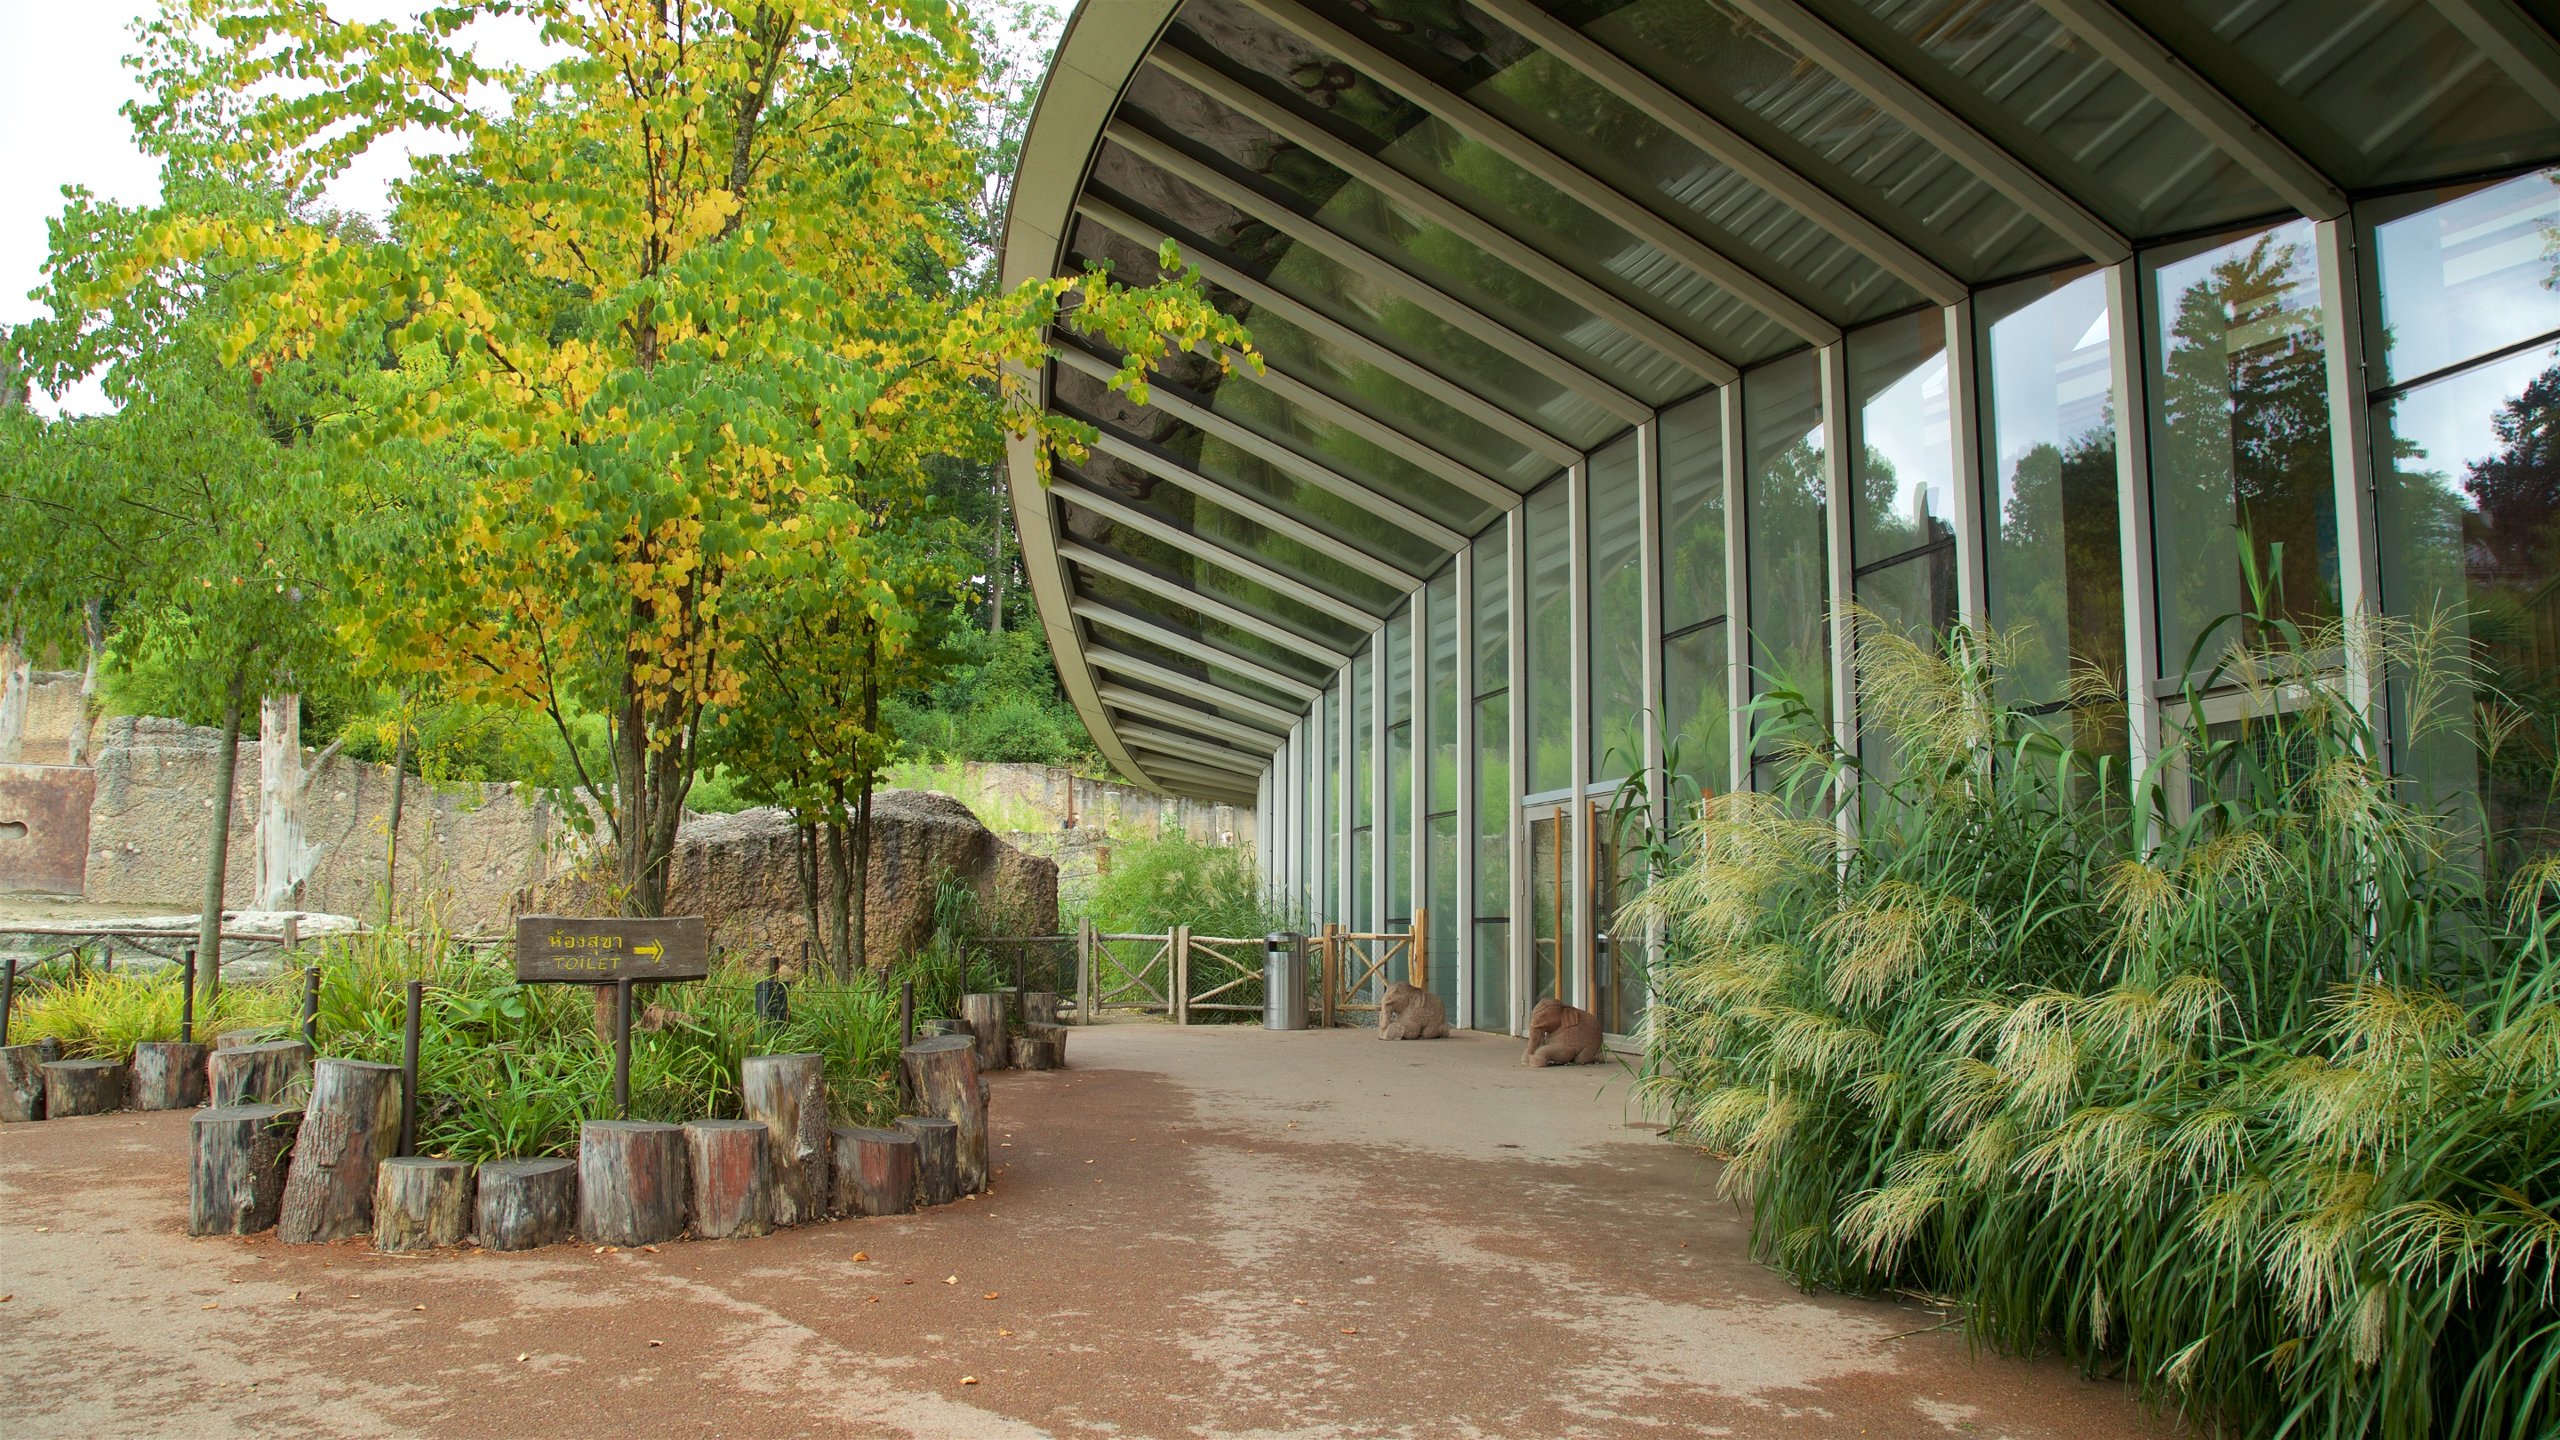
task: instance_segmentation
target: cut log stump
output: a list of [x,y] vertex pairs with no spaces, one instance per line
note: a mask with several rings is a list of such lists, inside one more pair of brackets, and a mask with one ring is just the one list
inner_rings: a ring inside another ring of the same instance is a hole
[[960,1018],[974,1038],[976,1065],[982,1073],[1006,1069],[1010,1063],[1007,1026],[1008,996],[1001,993],[966,994],[962,1001]]
[[287,1244],[315,1244],[371,1233],[377,1170],[398,1146],[403,1077],[397,1066],[344,1059],[324,1059],[315,1064],[300,1134],[296,1143],[278,1223],[278,1239]]
[[45,1086],[43,1064],[52,1058],[39,1043],[0,1047],[0,1122],[25,1122],[42,1120],[45,1116]]
[[1028,1027],[1029,1034],[1051,1043],[1055,1050],[1055,1068],[1066,1068],[1066,1049],[1071,1027],[1061,1023],[1051,1022]]
[[120,1063],[99,1059],[48,1060],[42,1065],[45,1087],[45,1114],[52,1119],[107,1113],[125,1108],[127,1097],[127,1068]]
[[831,1198],[828,1110],[823,1055],[807,1053],[746,1057],[741,1072],[744,1117],[764,1123],[770,1133],[771,1221],[780,1227],[821,1221]]
[[208,1048],[201,1044],[177,1042],[141,1042],[136,1045],[131,1065],[131,1101],[136,1110],[159,1111],[194,1108],[206,1102]]
[[1025,991],[1022,998],[1023,1023],[1026,1029],[1042,1025],[1056,1025],[1060,1023],[1061,996],[1056,992]]
[[214,1050],[235,1049],[285,1038],[278,1026],[238,1029],[222,1032],[215,1038]]
[[697,1119],[683,1124],[692,1191],[691,1204],[695,1232],[705,1239],[754,1237],[771,1232],[770,1131],[758,1120]]
[[857,1216],[899,1215],[911,1212],[915,1205],[916,1143],[913,1135],[903,1130],[844,1127],[834,1129],[835,1199],[837,1214]]
[[909,1116],[898,1119],[897,1127],[915,1138],[915,1204],[925,1207],[955,1203],[961,1193],[958,1165],[958,1127],[953,1121],[937,1116]]
[[901,1050],[901,1062],[916,1114],[947,1119],[956,1126],[957,1172],[962,1194],[984,1190],[987,1176],[986,1117],[973,1042],[969,1037],[947,1036],[921,1040]]
[[477,1244],[492,1251],[528,1250],[569,1240],[577,1214],[578,1162],[564,1158],[493,1160],[479,1167],[474,1223]]
[[1015,1068],[1030,1071],[1054,1070],[1063,1067],[1063,1043],[1052,1035],[1043,1035],[1042,1031],[1056,1032],[1057,1026],[1042,1026],[1028,1033],[1013,1037],[1011,1051]]
[[217,1048],[208,1062],[210,1103],[220,1107],[250,1104],[302,1104],[308,1094],[313,1065],[312,1047],[299,1040],[277,1040]]
[[285,1189],[289,1157],[303,1116],[298,1108],[262,1104],[204,1109],[193,1117],[191,1129],[189,1230],[190,1235],[247,1235],[261,1233],[276,1226]]
[[578,1234],[590,1243],[616,1245],[659,1244],[679,1239],[685,1229],[689,1195],[687,1154],[682,1126],[640,1121],[588,1121],[582,1125],[579,1164]]
[[473,1166],[463,1161],[410,1156],[386,1159],[378,1170],[374,1206],[374,1244],[377,1251],[400,1252],[460,1245],[467,1239],[473,1218]]

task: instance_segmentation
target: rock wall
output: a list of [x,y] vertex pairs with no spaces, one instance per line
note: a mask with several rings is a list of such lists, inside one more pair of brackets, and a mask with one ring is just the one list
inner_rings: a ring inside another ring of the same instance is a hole
[[73,671],[32,671],[21,757],[25,764],[57,765],[67,763],[70,730],[79,706],[80,673]]

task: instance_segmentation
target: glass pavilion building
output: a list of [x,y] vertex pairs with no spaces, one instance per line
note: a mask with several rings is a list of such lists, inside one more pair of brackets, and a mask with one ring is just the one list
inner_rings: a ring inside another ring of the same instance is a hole
[[[2307,623],[2359,612],[2450,617],[2490,678],[2459,735],[2392,746],[2393,768],[2479,806],[2502,844],[2546,849],[2560,823],[2550,764],[2560,692],[2560,169],[2560,0],[1087,0],[1072,21],[1024,149],[1004,245],[1008,281],[1105,262],[1143,284],[1170,239],[1252,331],[1264,373],[1186,356],[1141,407],[1105,387],[1117,358],[1064,338],[1041,393],[1102,436],[1044,490],[1020,445],[1011,474],[1026,563],[1067,692],[1117,769],[1166,791],[1258,804],[1261,861],[1274,889],[1313,923],[1428,931],[1431,981],[1460,1023],[1506,1032],[1555,987],[1626,1034],[1641,1022],[1641,971],[1612,939],[1611,795],[1673,768],[1708,793],[1769,782],[1745,726],[1752,698],[1791,689],[1856,737],[1849,605],[1920,633],[1964,621],[2024,632],[2009,695],[2140,766],[2187,702],[2182,674],[2209,624],[2245,598],[2244,542],[2282,571],[2281,607]],[[2131,701],[2071,708],[2072,664],[2106,669]]]

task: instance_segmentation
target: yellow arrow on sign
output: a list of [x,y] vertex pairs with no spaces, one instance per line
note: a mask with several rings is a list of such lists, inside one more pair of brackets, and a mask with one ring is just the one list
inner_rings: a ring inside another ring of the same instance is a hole
[[633,946],[634,956],[650,958],[654,960],[662,960],[664,951],[663,943],[653,940]]

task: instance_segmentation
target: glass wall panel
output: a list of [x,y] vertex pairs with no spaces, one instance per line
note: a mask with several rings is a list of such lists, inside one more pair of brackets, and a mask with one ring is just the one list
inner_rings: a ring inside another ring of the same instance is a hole
[[2497,184],[2467,189],[2422,192],[2363,207],[2359,213],[2370,227],[2379,299],[2368,311],[2376,331],[2369,343],[2390,382],[2404,383],[2560,328],[2560,289],[2555,289],[2551,237],[2560,231],[2560,170],[2548,170]]
[[2074,664],[2094,664],[2120,688],[2125,670],[2116,450],[2106,280],[2099,271],[2038,279],[1984,293],[1975,303],[1987,377],[1983,389],[1983,483],[1988,621],[2015,644],[2015,660],[2000,684],[2004,699],[2028,706],[2055,706],[2065,699]]
[[1425,932],[1427,936],[1426,987],[1442,1000],[1446,1015],[1458,1015],[1456,984],[1460,919],[1457,906],[1458,822],[1455,813],[1433,816],[1428,822],[1426,844],[1429,878]]
[[1473,1027],[1500,1033],[1510,1030],[1511,963],[1508,925],[1512,904],[1510,850],[1515,804],[1511,788],[1509,756],[1509,694],[1497,691],[1476,701],[1477,819],[1474,904],[1476,930],[1473,963]]
[[1663,530],[1662,605],[1665,633],[1673,633],[1721,616],[1727,611],[1722,413],[1721,398],[1711,393],[1663,413],[1660,423],[1660,503]]
[[1323,885],[1328,831],[1323,759],[1330,691],[1311,708],[1305,732],[1307,746],[1301,772],[1301,820],[1299,886],[1299,902],[1311,923],[1320,923],[1329,917]]
[[1646,938],[1640,926],[1621,927],[1620,910],[1641,890],[1634,859],[1624,842],[1628,837],[1611,820],[1604,805],[1595,800],[1593,820],[1595,847],[1589,874],[1593,943],[1593,1009],[1606,1034],[1636,1035],[1648,998]]
[[1345,721],[1350,752],[1350,840],[1353,891],[1341,906],[1346,922],[1360,930],[1368,929],[1374,910],[1372,891],[1374,878],[1376,749],[1374,727],[1378,656],[1374,641],[1352,663],[1351,704]]
[[1826,455],[1818,356],[1807,351],[1745,375],[1743,406],[1748,463],[1745,507],[1747,574],[1750,593],[1752,689],[1755,697],[1791,692],[1817,723],[1827,724],[1830,706],[1828,573],[1825,519]]
[[1527,631],[1524,683],[1527,761],[1523,784],[1530,793],[1567,788],[1571,783],[1571,680],[1572,644],[1568,486],[1559,479],[1532,495],[1519,510],[1525,526]]
[[2162,666],[2166,675],[2203,677],[2233,644],[2260,639],[2223,618],[2260,612],[2313,628],[2339,615],[2337,530],[2318,266],[2310,222],[2297,221],[2252,235],[2173,250],[2147,258],[2151,493]]
[[1592,457],[1588,499],[1590,540],[1586,648],[1588,672],[1590,776],[1599,783],[1623,778],[1641,765],[1643,753],[1643,583],[1640,483],[1637,437],[1631,434]]
[[[1861,608],[1889,631],[1935,647],[1957,622],[1953,527],[1954,450],[1943,314],[1933,311],[1856,332],[1847,338],[1848,400],[1855,436],[1851,509],[1853,593]],[[1890,717],[1861,713],[1857,747],[1866,778],[1873,786],[1891,782],[1897,742]]]
[[1508,688],[1510,682],[1509,633],[1509,559],[1505,526],[1498,524],[1474,542],[1471,551],[1472,616],[1472,693],[1477,695]]
[[1573,922],[1574,893],[1582,878],[1574,856],[1574,805],[1532,807],[1521,813],[1527,829],[1529,874],[1523,877],[1528,900],[1528,918],[1531,926],[1529,990],[1523,1001],[1531,1006],[1540,998],[1570,996],[1577,988],[1567,975],[1579,958]]
[[1456,577],[1453,567],[1434,578],[1426,585],[1427,651],[1424,689],[1429,763],[1424,804],[1427,813],[1454,812],[1458,800],[1458,716],[1462,695],[1458,672],[1458,626]]
[[1731,786],[1731,735],[1728,704],[1728,630],[1721,619],[1664,641],[1666,764],[1704,796],[1722,793]]
[[1412,854],[1415,745],[1412,703],[1413,612],[1409,605],[1397,612],[1384,628],[1386,693],[1383,698],[1387,728],[1385,818],[1379,828],[1381,851],[1379,866],[1385,878],[1385,913],[1378,918],[1382,928],[1399,928],[1409,924],[1416,901]]

